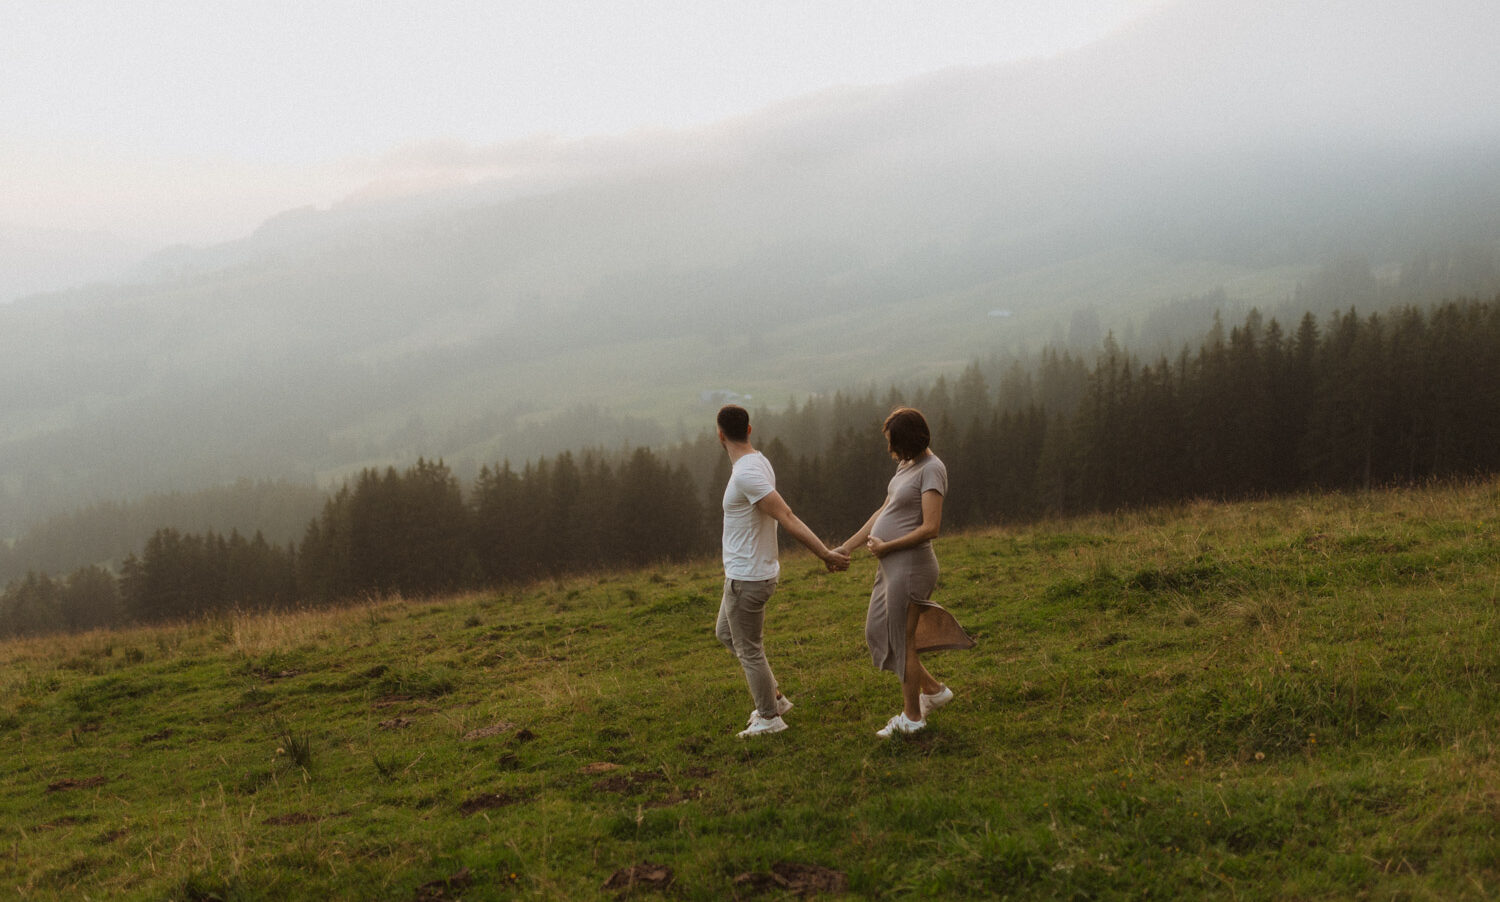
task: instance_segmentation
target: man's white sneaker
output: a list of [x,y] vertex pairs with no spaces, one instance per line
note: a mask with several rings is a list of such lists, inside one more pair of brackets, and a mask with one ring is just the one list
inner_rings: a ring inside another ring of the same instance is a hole
[[[776,699],[776,711],[778,717],[785,714],[791,710],[794,706],[790,699],[784,696],[778,696]],[[758,709],[752,709],[751,714],[752,719],[758,713]]]
[[954,694],[950,688],[945,685],[938,692],[933,694],[921,693],[919,698],[921,713],[924,721],[931,712],[946,705],[954,698]]
[[926,720],[912,721],[902,712],[890,719],[885,727],[877,731],[876,736],[883,738],[889,738],[895,733],[910,734],[924,729],[926,725]]
[[753,736],[779,732],[787,729],[787,725],[781,717],[765,718],[755,711],[751,717],[749,724],[746,729],[737,734],[738,738],[747,738]]

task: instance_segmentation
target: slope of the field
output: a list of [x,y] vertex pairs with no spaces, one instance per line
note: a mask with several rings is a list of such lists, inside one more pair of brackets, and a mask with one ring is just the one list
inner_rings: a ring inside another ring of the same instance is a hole
[[0,645],[0,895],[30,899],[476,899],[613,897],[633,875],[637,890],[690,900],[842,889],[851,898],[1493,898],[1500,890],[1500,761],[1497,756],[1500,555],[1494,522],[1500,482],[1182,508],[940,538],[941,599],[978,638],[977,649],[930,656],[930,667],[958,693],[921,734],[884,742],[873,734],[898,707],[896,680],[870,668],[861,632],[873,561],[862,555],[848,574],[828,575],[805,554],[788,555],[768,620],[768,654],[794,707],[787,732],[747,742],[734,738],[751,706],[737,662],[711,636],[721,581],[716,562],[567,580],[483,597],[377,601],[354,610],[296,613]]

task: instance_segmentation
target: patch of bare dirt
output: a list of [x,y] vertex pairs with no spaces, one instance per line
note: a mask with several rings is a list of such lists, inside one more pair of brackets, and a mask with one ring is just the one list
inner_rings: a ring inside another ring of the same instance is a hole
[[484,793],[472,797],[461,803],[459,807],[460,812],[466,815],[485,810],[503,807],[521,802],[523,798],[517,795],[509,793]]
[[486,727],[471,730],[462,737],[462,741],[472,741],[495,736],[513,730],[516,724],[506,721],[502,721]]
[[642,863],[617,870],[604,885],[604,889],[624,894],[637,890],[666,890],[676,878],[671,868],[664,865]]
[[771,892],[791,892],[804,897],[821,893],[840,894],[848,892],[848,879],[845,873],[820,866],[790,862],[777,862],[769,872],[748,872],[737,876],[734,880],[735,891],[752,893]]
[[592,787],[597,791],[625,794],[637,791],[647,785],[663,782],[666,778],[663,774],[653,771],[644,771],[617,775],[596,781]]
[[101,775],[80,779],[65,778],[48,784],[47,792],[63,791],[75,789],[96,787],[102,785],[108,781],[107,777]]

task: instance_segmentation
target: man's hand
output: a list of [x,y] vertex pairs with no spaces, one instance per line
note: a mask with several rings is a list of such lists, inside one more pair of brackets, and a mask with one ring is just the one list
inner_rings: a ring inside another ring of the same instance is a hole
[[835,572],[847,569],[849,562],[849,554],[841,550],[831,550],[794,514],[779,493],[773,490],[754,504],[759,511],[776,520],[789,534],[824,561],[830,571]]

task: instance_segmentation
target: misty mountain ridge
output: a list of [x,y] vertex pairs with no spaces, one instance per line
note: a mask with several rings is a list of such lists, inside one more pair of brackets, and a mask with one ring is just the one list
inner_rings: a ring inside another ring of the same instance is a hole
[[572,141],[540,139],[488,148],[411,148],[463,173],[509,173],[434,192],[357,199],[327,210],[288,211],[237,243],[158,254],[135,284],[86,288],[0,306],[0,376],[12,387],[0,407],[0,534],[89,501],[217,484],[243,477],[335,480],[364,466],[442,455],[461,470],[509,456],[520,460],[581,443],[657,442],[697,433],[706,417],[701,390],[727,388],[773,403],[842,387],[926,379],[986,355],[1023,353],[1060,338],[1079,309],[1121,332],[1164,306],[1203,296],[1275,311],[1334,260],[1365,259],[1371,272],[1396,274],[1416,260],[1477,253],[1475,291],[1500,240],[1500,63],[1457,4],[1180,3],[1110,39],[1056,58],[942,72],[889,86],[832,90],[704,128]]
[[105,231],[79,231],[60,229],[39,229],[0,224],[0,305],[19,298],[90,282],[116,281],[136,266],[148,249],[144,244],[120,238]]
[[469,172],[502,171],[510,174],[419,193],[372,189],[330,209],[302,208],[274,217],[246,239],[205,249],[172,248],[168,259],[210,266],[288,252],[299,246],[382,225],[398,227],[415,218],[550,193],[605,179],[751,165],[772,168],[796,160],[924,157],[911,163],[978,163],[1003,154],[1016,182],[1032,166],[1059,177],[1072,169],[1087,179],[1135,154],[1170,171],[1192,156],[1231,153],[1227,166],[1286,164],[1280,157],[1329,154],[1329,170],[1341,171],[1350,155],[1386,158],[1395,154],[1435,164],[1448,152],[1484,153],[1500,142],[1500,66],[1468,4],[1395,2],[1306,4],[1200,0],[1171,7],[1111,38],[1059,57],[943,71],[889,86],[831,89],[709,127],[568,140],[541,136],[478,149],[443,141],[405,148],[392,155]]

